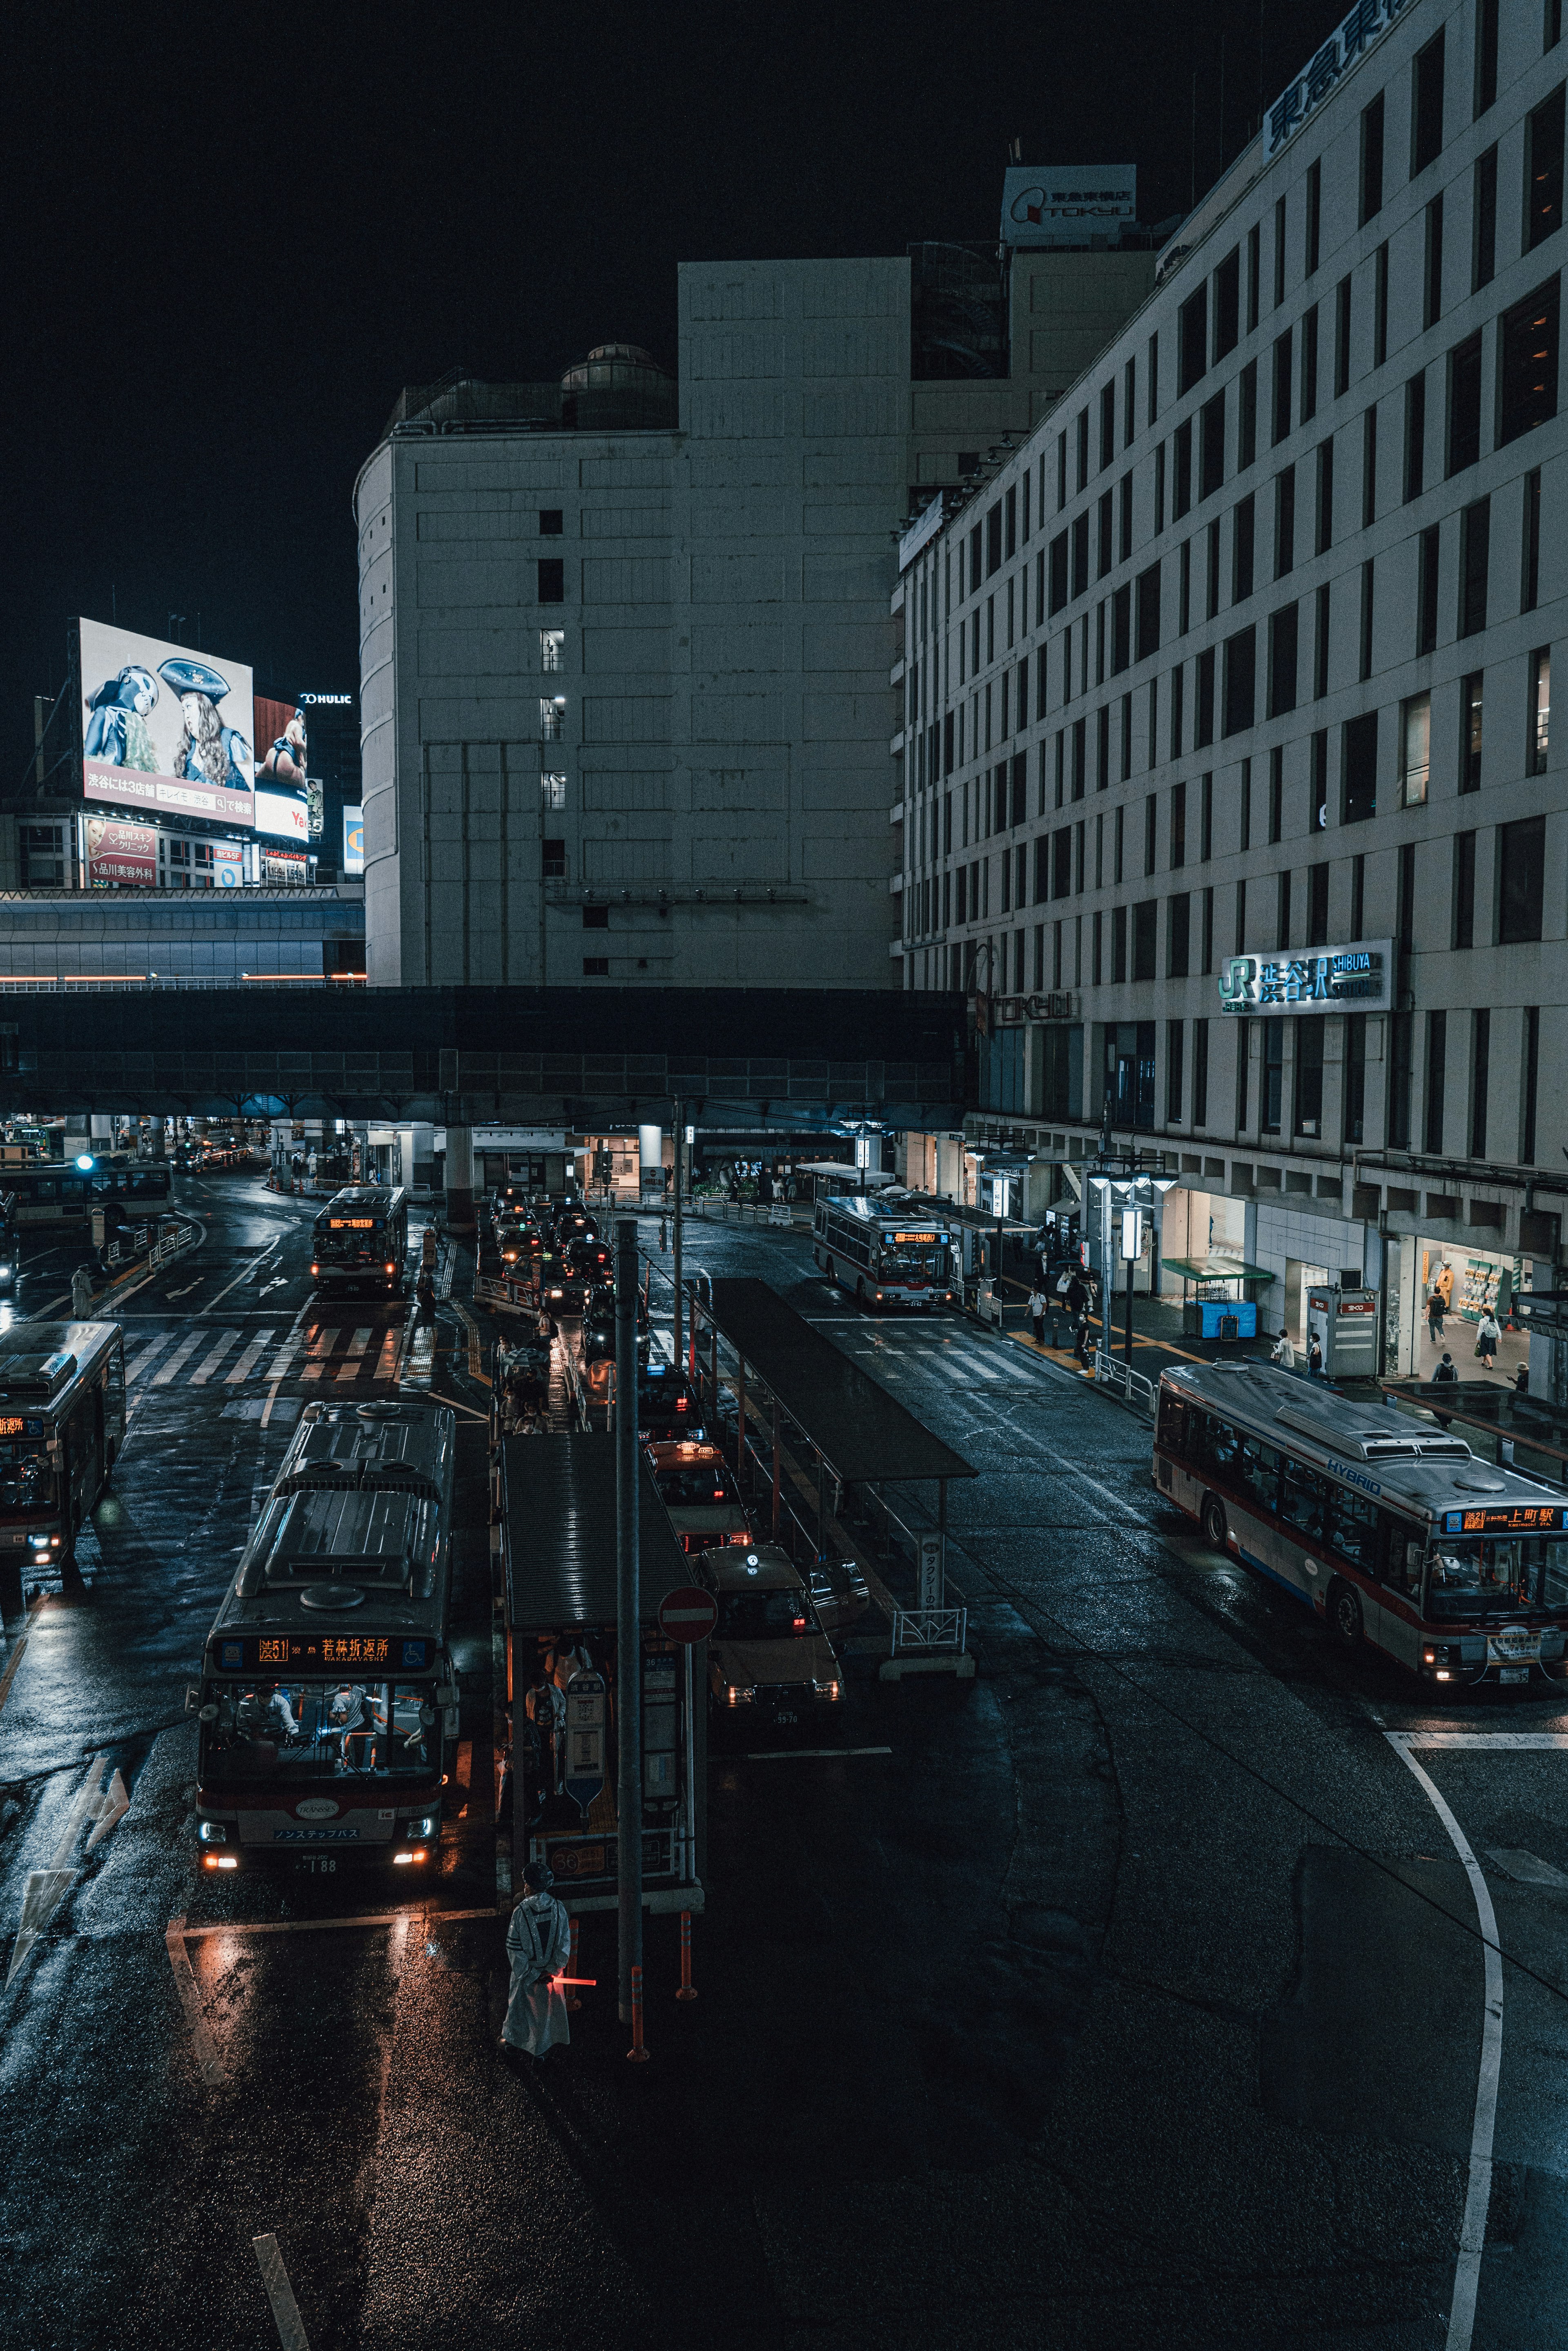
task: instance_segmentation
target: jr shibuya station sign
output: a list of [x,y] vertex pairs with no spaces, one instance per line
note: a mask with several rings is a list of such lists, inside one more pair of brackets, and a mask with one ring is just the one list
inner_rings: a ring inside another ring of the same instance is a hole
[[1221,1011],[1228,1015],[1313,1014],[1338,1011],[1388,1011],[1393,1005],[1394,946],[1391,940],[1309,949],[1301,953],[1268,957],[1241,956],[1228,959],[1218,978]]

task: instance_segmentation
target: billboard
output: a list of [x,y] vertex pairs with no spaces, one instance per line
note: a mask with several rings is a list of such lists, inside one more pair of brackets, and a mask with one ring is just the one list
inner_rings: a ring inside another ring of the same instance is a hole
[[158,834],[155,826],[112,819],[94,814],[85,819],[84,858],[87,887],[90,889],[120,885],[156,887],[158,883]]
[[363,840],[363,816],[361,808],[345,806],[343,811],[343,831],[342,871],[349,875],[362,874],[364,870]]
[[255,702],[256,741],[258,748],[257,779],[304,793],[309,838],[319,839],[324,828],[324,797],[321,780],[310,771],[308,726],[307,696],[295,703],[257,695]]
[[1081,246],[1094,239],[1118,236],[1123,224],[1136,220],[1136,171],[1134,165],[1080,165],[1059,167],[1009,167],[1005,173],[1000,231],[1002,244],[1012,247]]
[[78,622],[84,798],[159,812],[247,826],[253,822],[252,670],[245,664],[208,657],[166,641],[83,619]]
[[308,810],[303,790],[293,792],[271,789],[258,783],[255,795],[254,826],[257,832],[298,843],[302,850],[309,841]]

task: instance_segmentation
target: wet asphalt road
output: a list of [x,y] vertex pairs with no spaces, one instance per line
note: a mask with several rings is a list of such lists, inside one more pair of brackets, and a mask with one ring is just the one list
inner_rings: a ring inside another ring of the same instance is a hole
[[[1485,1980],[1473,1891],[1430,1794],[1388,1735],[1460,1729],[1486,1744],[1409,1749],[1479,1857],[1505,1953],[1496,2134],[1471,2342],[1506,2351],[1564,2340],[1568,1712],[1557,1698],[1459,1698],[1437,1714],[1376,1657],[1346,1656],[1291,1601],[1207,1551],[1151,1490],[1146,1429],[1114,1405],[969,1326],[873,1321],[824,1290],[800,1238],[701,1230],[688,1256],[713,1272],[761,1272],[982,1471],[950,1493],[950,1573],[966,1598],[980,1675],[967,1687],[853,1685],[841,1721],[842,1758],[714,1756],[707,1913],[695,1923],[697,2003],[677,2008],[674,1922],[648,1928],[650,2065],[630,2070],[607,1991],[588,1991],[570,2051],[522,2085],[495,2062],[505,1963],[493,1909],[488,1587],[480,1425],[466,1418],[457,1584],[465,1746],[441,1878],[409,1909],[361,1878],[195,1881],[189,1843],[194,1738],[177,1716],[220,1590],[304,1396],[383,1393],[398,1371],[397,1317],[346,1303],[314,1311],[303,1273],[308,1212],[238,1176],[185,1188],[207,1238],[124,1311],[135,1416],[125,1458],[80,1554],[86,1589],[37,1608],[6,1593],[0,1775],[10,1780],[112,1736],[131,1807],[89,1855],[67,1834],[81,1766],[26,1789],[0,1820],[0,1965],[9,1959],[27,1878],[65,1847],[70,1889],[0,2005],[0,2345],[242,2346],[279,2341],[250,2241],[275,2235],[312,2346],[722,2345],[840,2346],[1259,2343],[1422,2351],[1448,2341],[1480,2064]],[[465,1333],[446,1313],[439,1384],[476,1407]],[[25,1268],[23,1310],[57,1296],[70,1253]],[[612,1922],[584,1921],[582,1973],[612,1978]],[[174,1955],[205,2040],[192,2043]]]

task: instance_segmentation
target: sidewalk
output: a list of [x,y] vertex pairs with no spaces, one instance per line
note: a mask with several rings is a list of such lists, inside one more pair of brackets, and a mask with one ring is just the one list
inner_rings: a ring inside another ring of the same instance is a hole
[[[1134,1369],[1155,1382],[1164,1369],[1180,1363],[1204,1364],[1270,1359],[1272,1342],[1266,1338],[1237,1343],[1210,1342],[1183,1334],[1180,1305],[1138,1294],[1134,1304]],[[1070,1342],[1070,1322],[1064,1311],[1057,1325],[1062,1343],[1054,1347],[1049,1343],[1051,1317],[1044,1318],[1048,1337],[1044,1345],[1035,1343],[1027,1313],[1009,1302],[1004,1311],[1003,1332],[1011,1342],[1085,1378],[1092,1376],[1077,1364]],[[1116,1301],[1107,1331],[1102,1317],[1090,1317],[1090,1338],[1122,1360],[1125,1360],[1125,1298]]]

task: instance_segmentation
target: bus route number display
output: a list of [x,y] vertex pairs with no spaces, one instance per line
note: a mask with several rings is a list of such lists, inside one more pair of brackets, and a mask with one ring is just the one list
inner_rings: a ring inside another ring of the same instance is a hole
[[329,1220],[329,1229],[336,1231],[341,1229],[371,1230],[375,1228],[377,1220],[371,1217],[334,1217]]
[[[0,1438],[20,1437],[29,1432],[29,1426],[24,1417],[16,1416],[2,1416],[0,1419]],[[33,1424],[36,1429],[42,1424]]]
[[221,1637],[215,1643],[218,1671],[240,1671],[285,1668],[317,1670],[329,1667],[395,1666],[400,1670],[423,1671],[431,1664],[433,1643],[423,1639],[403,1639],[377,1635],[323,1635],[309,1638],[281,1635],[243,1638]]
[[1451,1533],[1481,1534],[1513,1533],[1537,1533],[1561,1531],[1568,1522],[1568,1510],[1559,1506],[1516,1506],[1448,1511],[1444,1517],[1445,1531]]
[[890,1238],[895,1246],[927,1246],[936,1244],[946,1237],[933,1231],[909,1231],[894,1230]]

